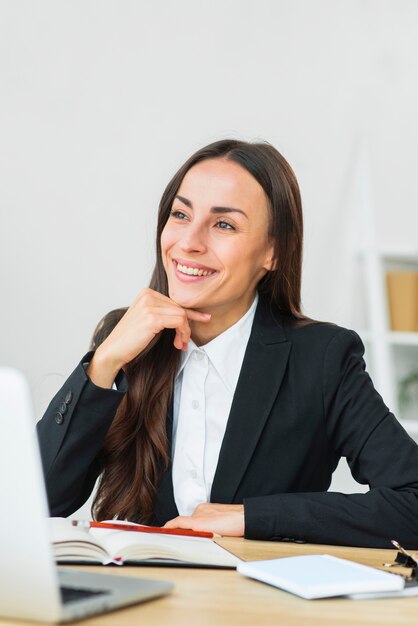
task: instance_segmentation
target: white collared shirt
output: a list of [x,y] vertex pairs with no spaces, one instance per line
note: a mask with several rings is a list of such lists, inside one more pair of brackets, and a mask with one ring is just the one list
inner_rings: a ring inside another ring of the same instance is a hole
[[190,515],[199,503],[210,501],[211,490],[221,446],[245,352],[250,335],[258,298],[258,293],[248,311],[232,326],[204,346],[199,347],[190,339],[187,352],[183,352],[174,387],[173,416],[173,436],[172,440],[173,462],[172,475],[175,501],[180,515]]

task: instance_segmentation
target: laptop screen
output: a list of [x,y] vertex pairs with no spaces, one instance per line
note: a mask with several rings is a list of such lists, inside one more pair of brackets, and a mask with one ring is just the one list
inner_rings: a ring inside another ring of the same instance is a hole
[[28,384],[21,373],[11,368],[0,368],[0,440],[2,444],[2,451],[0,455],[0,498],[2,509],[0,520],[0,552],[2,556],[0,563],[1,572],[0,601],[1,614],[36,619],[57,619],[61,613],[57,572],[53,559],[46,521],[48,509],[38,445],[34,429],[31,400]]

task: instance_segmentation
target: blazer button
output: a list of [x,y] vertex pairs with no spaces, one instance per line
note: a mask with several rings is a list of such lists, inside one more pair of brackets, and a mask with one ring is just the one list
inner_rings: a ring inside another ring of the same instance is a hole
[[55,422],[59,425],[60,425],[64,422],[64,418],[61,412],[58,411],[55,416]]
[[67,412],[68,408],[67,404],[64,401],[59,407],[59,411],[63,416]]
[[65,397],[65,399],[64,401],[66,405],[69,405],[71,402],[73,398],[73,393],[70,389],[70,391],[68,391]]

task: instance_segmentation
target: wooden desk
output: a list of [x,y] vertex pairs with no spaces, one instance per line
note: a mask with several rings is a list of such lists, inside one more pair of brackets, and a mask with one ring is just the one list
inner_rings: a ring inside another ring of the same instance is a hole
[[[188,626],[262,626],[266,625],[301,626],[308,624],[314,626],[346,626],[369,624],[395,626],[418,623],[418,597],[391,599],[352,601],[344,599],[317,600],[309,601],[240,575],[235,570],[221,570],[178,568],[134,567],[112,568],[88,567],[92,571],[157,579],[171,580],[176,584],[172,593],[162,598],[121,610],[91,618],[81,622],[87,626]],[[218,542],[244,560],[254,560],[289,556],[301,554],[317,554],[326,553],[373,566],[380,566],[384,562],[393,560],[396,550],[369,549],[305,544],[262,542],[231,538],[223,538]],[[19,622],[0,619],[0,626],[16,626]]]

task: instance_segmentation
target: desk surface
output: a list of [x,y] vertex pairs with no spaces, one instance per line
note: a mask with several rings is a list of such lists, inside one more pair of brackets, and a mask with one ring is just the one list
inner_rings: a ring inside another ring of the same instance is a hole
[[[211,626],[251,625],[256,626],[279,624],[283,626],[318,626],[331,625],[346,626],[369,624],[397,626],[418,623],[418,597],[390,599],[355,601],[336,599],[309,601],[245,577],[232,570],[191,569],[187,568],[125,567],[119,569],[88,566],[90,571],[168,580],[174,581],[175,587],[171,594],[156,600],[85,620],[79,623],[88,626],[166,626],[186,625]],[[291,556],[301,554],[317,554],[326,553],[373,566],[381,566],[383,562],[393,560],[396,550],[387,550],[301,544],[251,541],[238,538],[221,538],[219,543],[244,560],[253,560]],[[0,619],[0,626],[16,626],[19,622]]]

